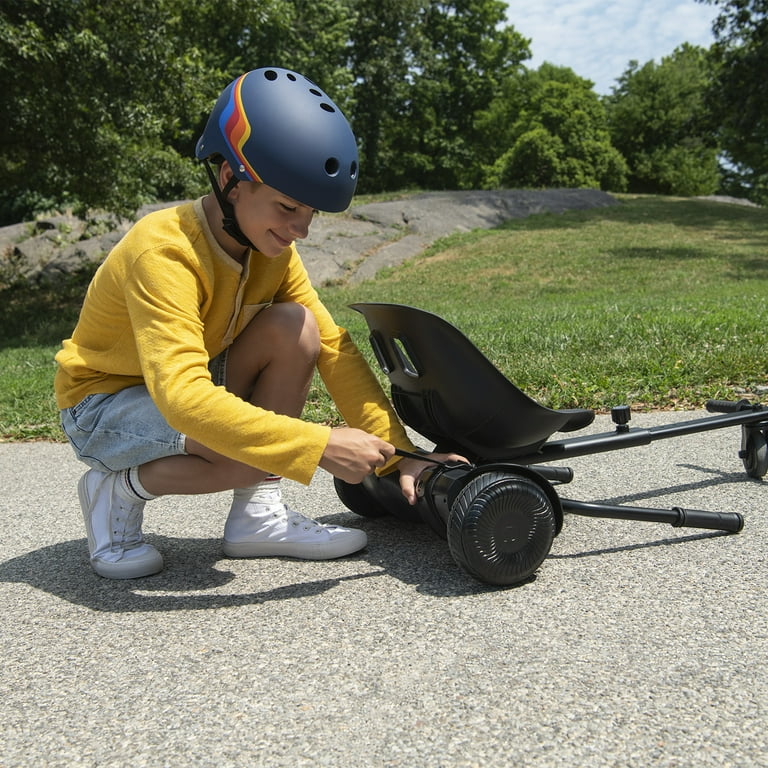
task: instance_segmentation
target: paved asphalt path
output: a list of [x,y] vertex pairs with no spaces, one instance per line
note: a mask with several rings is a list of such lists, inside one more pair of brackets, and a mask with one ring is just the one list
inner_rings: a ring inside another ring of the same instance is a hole
[[[747,521],[739,536],[652,524],[570,517],[534,581],[515,588],[491,589],[462,573],[444,543],[424,526],[355,517],[337,500],[330,478],[320,471],[308,488],[285,482],[285,493],[294,506],[324,521],[358,525],[369,533],[368,549],[339,561],[228,560],[220,552],[220,537],[229,502],[227,495],[162,498],[148,506],[144,531],[166,556],[166,571],[148,579],[112,583],[91,573],[75,487],[82,470],[65,444],[0,444],[0,601],[3,662],[0,692],[0,766],[244,766],[435,767],[768,766],[768,623],[765,597],[768,526],[765,483],[746,479],[739,458],[739,427],[571,461],[577,479],[559,490],[568,498],[663,507],[675,506],[741,512]],[[556,191],[545,194],[450,195],[437,206],[429,198],[364,207],[359,216],[319,222],[301,251],[315,280],[360,279],[416,253],[446,231],[494,225],[499,218],[613,203],[586,193]],[[637,428],[703,414],[640,414],[632,420]],[[601,417],[594,429],[611,428]]]
[[[0,444],[0,601],[3,662],[0,695],[0,766],[591,766],[768,766],[768,628],[766,598],[767,517],[765,483],[747,479],[738,458],[739,427],[732,428],[574,460],[575,481],[559,489],[564,497],[659,507],[679,506],[741,512],[747,519],[743,533],[731,535],[645,523],[567,517],[564,529],[533,581],[517,588],[490,588],[462,574],[444,543],[423,526],[353,516],[338,502],[328,476],[320,472],[309,487],[286,483],[286,494],[295,506],[327,522],[357,524],[369,533],[369,547],[358,555],[331,562],[225,560],[219,540],[228,505],[227,495],[162,498],[148,506],[144,532],[164,553],[168,567],[155,577],[125,582],[105,581],[90,572],[75,486],[81,469],[64,444]],[[635,428],[703,415],[635,414]]]

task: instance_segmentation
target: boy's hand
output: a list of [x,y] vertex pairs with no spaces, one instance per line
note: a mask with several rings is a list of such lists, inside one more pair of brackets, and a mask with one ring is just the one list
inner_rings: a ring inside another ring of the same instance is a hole
[[[417,501],[416,488],[415,488],[418,478],[423,471],[430,466],[434,466],[433,462],[422,461],[412,458],[402,458],[398,464],[400,472],[400,485],[402,493],[411,505],[415,505]],[[467,459],[457,454],[451,453],[432,453],[424,455],[441,462],[448,462],[452,461],[465,463],[469,463]]]
[[377,437],[355,428],[341,427],[332,430],[330,438],[320,461],[319,466],[334,476],[351,484],[358,484],[378,467],[382,467],[394,454],[394,446]]

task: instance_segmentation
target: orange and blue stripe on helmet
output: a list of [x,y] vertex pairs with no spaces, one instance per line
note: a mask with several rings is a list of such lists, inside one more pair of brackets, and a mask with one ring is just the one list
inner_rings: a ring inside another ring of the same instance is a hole
[[240,165],[239,171],[247,175],[249,181],[262,182],[261,178],[249,162],[244,153],[244,148],[251,134],[251,127],[243,104],[241,91],[245,79],[250,73],[246,73],[238,78],[231,89],[229,101],[222,111],[219,121],[220,130],[232,153]]

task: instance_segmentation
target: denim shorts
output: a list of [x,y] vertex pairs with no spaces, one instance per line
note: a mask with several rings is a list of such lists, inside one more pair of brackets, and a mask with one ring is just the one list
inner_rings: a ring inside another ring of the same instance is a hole
[[[144,384],[124,389],[114,394],[90,394],[76,405],[60,411],[62,427],[78,458],[89,466],[102,470],[117,471],[141,465],[159,458],[185,454],[185,435],[171,428],[159,411]],[[212,360],[209,365],[215,385],[225,386],[226,351]]]

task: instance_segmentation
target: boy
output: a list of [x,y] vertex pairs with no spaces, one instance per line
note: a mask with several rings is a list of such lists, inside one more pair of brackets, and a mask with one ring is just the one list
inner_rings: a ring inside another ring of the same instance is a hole
[[[335,324],[312,287],[293,241],[306,237],[315,210],[343,211],[351,202],[358,176],[356,142],[344,115],[324,93],[300,74],[275,67],[251,71],[233,81],[220,95],[195,152],[205,164],[213,191],[198,201],[153,213],[136,223],[100,266],[88,290],[77,326],[58,354],[55,389],[63,427],[78,457],[90,466],[78,485],[93,570],[107,578],[136,578],[158,572],[163,566],[162,555],[142,538],[144,503],[164,494],[193,494],[235,489],[224,531],[223,553],[232,557],[285,556],[320,560],[348,555],[367,546],[364,531],[320,524],[288,508],[281,500],[280,476],[308,484],[317,466],[348,482],[357,483],[372,471],[388,471],[395,465],[394,448],[414,449],[375,378],[346,332]],[[334,429],[299,419],[316,366],[348,426]],[[410,458],[399,461],[401,491],[415,504],[415,479],[427,464]]]

